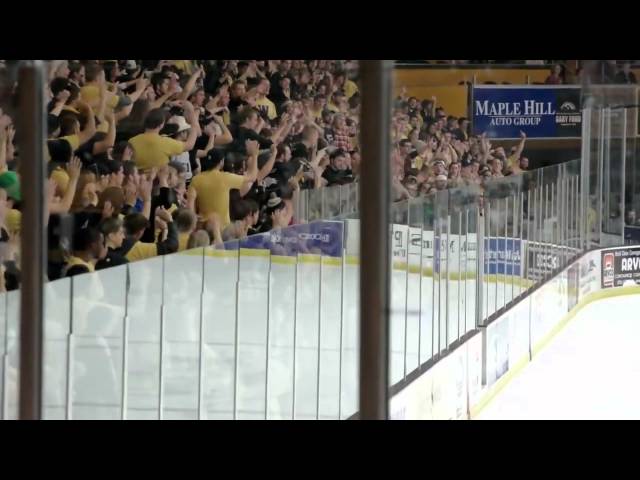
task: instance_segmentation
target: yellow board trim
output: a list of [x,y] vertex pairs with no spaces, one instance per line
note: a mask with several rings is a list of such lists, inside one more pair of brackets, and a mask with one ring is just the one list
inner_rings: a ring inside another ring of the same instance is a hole
[[297,262],[297,258],[295,257],[290,256],[272,255],[271,258],[271,262],[274,263],[278,264],[295,265]]
[[342,266],[342,259],[337,257],[322,257],[322,263],[323,265],[334,266]]
[[205,256],[215,257],[222,258],[237,258],[238,256],[238,251],[236,250],[227,250],[209,249],[205,249]]
[[252,249],[240,248],[240,256],[253,257],[266,257],[270,256],[270,252],[271,253],[269,249]]
[[[584,307],[593,302],[609,298],[613,298],[621,296],[640,294],[640,286],[625,287],[610,289],[605,289],[590,293],[586,296],[569,312],[559,321],[557,325],[536,344],[532,350],[532,357],[538,355],[551,341]],[[485,393],[481,399],[475,406],[470,408],[470,418],[472,419],[478,416],[480,413],[515,376],[522,371],[529,362],[526,355],[511,369],[493,385]]]
[[321,260],[321,256],[316,254],[301,254],[297,256],[300,263],[311,264],[319,264]]

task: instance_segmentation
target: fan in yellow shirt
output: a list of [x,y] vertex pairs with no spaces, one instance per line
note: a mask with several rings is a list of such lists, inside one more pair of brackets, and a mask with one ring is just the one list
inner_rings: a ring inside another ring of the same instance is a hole
[[186,151],[193,149],[197,138],[200,133],[197,116],[190,102],[185,102],[185,114],[191,127],[186,141],[184,142],[161,136],[159,132],[165,126],[165,111],[161,109],[154,109],[148,113],[144,123],[145,132],[128,140],[134,151],[134,160],[139,170],[146,171],[155,167],[158,168],[168,164],[172,156],[176,156]]
[[195,210],[197,199],[197,211],[201,218],[209,218],[211,214],[217,214],[221,220],[222,228],[226,227],[230,222],[229,205],[230,198],[228,193],[233,189],[239,189],[241,197],[246,195],[258,174],[257,161],[259,146],[257,141],[247,140],[245,144],[248,156],[246,172],[243,176],[221,171],[225,158],[218,152],[214,150],[202,163],[203,173],[195,176],[191,184],[188,196],[191,209]]
[[273,120],[277,117],[277,113],[275,105],[272,101],[266,98],[270,91],[270,83],[268,79],[262,79],[258,85],[256,89],[257,94],[256,101],[256,108],[262,112],[265,112],[269,120]]

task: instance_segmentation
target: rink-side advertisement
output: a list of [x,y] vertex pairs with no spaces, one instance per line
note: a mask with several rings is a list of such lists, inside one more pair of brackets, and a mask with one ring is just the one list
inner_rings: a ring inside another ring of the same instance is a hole
[[581,134],[582,119],[581,108],[581,91],[579,86],[525,86],[527,87],[496,85],[474,86],[472,93],[472,130],[475,135],[486,134],[489,138],[504,139],[519,139],[521,131],[525,132],[528,138],[579,138]]
[[602,272],[601,281],[602,288],[620,287],[626,284],[635,284],[640,285],[640,247],[631,247],[608,250],[601,251]]

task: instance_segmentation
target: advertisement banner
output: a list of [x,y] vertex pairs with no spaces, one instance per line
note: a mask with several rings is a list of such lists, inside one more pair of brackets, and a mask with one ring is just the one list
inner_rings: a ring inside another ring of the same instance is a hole
[[489,388],[492,385],[509,370],[509,321],[507,316],[490,323],[486,330],[486,383]]
[[[294,256],[298,254],[320,254],[326,256],[341,257],[343,252],[343,222],[337,221],[320,221],[307,224],[295,225],[285,228],[247,237],[239,242],[239,248],[256,249],[269,249],[273,255]],[[238,248],[238,242],[228,242],[232,249]]]
[[577,305],[578,301],[579,287],[580,275],[579,273],[580,263],[575,263],[571,265],[567,271],[568,281],[568,287],[567,291],[568,297],[568,312],[572,309]]
[[525,132],[528,138],[580,138],[582,122],[580,96],[580,87],[556,86],[529,86],[525,87],[505,86],[490,86],[482,85],[473,87],[472,112],[473,135],[486,134],[488,138],[504,139],[520,139],[520,131]]
[[528,241],[527,244],[527,271],[525,272],[526,278],[536,281],[542,279],[545,275],[557,269],[561,264],[561,252],[560,247],[554,245]]
[[599,290],[601,281],[600,276],[600,267],[601,257],[599,252],[589,252],[582,257],[579,262],[580,266],[579,296],[578,299],[580,301],[589,294],[595,291]]
[[604,250],[601,252],[602,270],[601,284],[602,288],[620,287],[626,282],[640,284],[640,246],[610,250]]
[[406,225],[392,224],[392,255],[393,265],[397,265],[406,264],[408,260],[409,236],[409,227]]
[[519,239],[507,238],[496,238],[490,237],[484,239],[485,251],[485,265],[484,274],[502,274],[520,276],[521,272],[522,257],[521,252],[521,242]]

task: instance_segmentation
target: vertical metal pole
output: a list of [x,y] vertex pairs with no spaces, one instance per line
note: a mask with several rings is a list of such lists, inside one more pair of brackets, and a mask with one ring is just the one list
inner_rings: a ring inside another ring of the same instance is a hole
[[445,307],[446,322],[445,345],[445,349],[449,347],[450,320],[449,295],[449,284],[450,274],[449,270],[450,256],[449,247],[451,224],[451,217],[449,213],[449,199],[447,196],[446,228],[445,247],[444,251],[446,251],[446,261],[445,268],[446,272],[445,295],[445,299],[444,303]]
[[362,164],[361,178],[362,200],[360,204],[361,216],[360,228],[361,258],[366,258],[367,262],[362,262],[360,270],[361,307],[360,322],[361,341],[360,350],[360,419],[388,419],[389,307],[389,230],[390,177],[389,154],[390,82],[391,62],[383,60],[366,60],[360,62],[362,102],[361,119],[361,134],[362,156],[368,160]]
[[67,339],[67,360],[66,398],[65,419],[70,421],[72,418],[73,388],[73,372],[74,358],[73,354],[74,348],[74,337],[73,332],[74,330],[73,326],[74,322],[74,278],[71,278],[70,283],[69,301],[70,307],[70,316],[69,331]]
[[344,293],[345,282],[346,264],[347,266],[346,257],[346,251],[343,247],[342,254],[342,263],[340,292],[341,298],[340,323],[339,346],[339,358],[338,365],[339,363],[338,386],[338,420],[342,419],[342,382],[343,360],[344,314],[345,310]]
[[44,66],[42,61],[34,60],[23,62],[19,69],[19,106],[20,112],[17,129],[21,161],[20,182],[24,198],[21,237],[21,251],[30,253],[22,256],[21,265],[20,340],[19,418],[23,420],[38,420],[42,417],[43,364],[43,339],[44,333],[43,318],[44,306],[43,281],[45,273],[46,249],[44,222],[44,195],[45,165],[44,154],[46,133],[44,100],[43,96],[45,80],[44,75]]
[[598,163],[597,182],[598,197],[597,200],[597,210],[596,215],[598,224],[596,230],[598,234],[598,245],[603,246],[602,231],[603,215],[602,217],[603,207],[603,177],[604,163],[605,119],[603,113],[605,109],[600,109],[600,134]]
[[476,295],[475,310],[475,323],[477,327],[484,324],[484,305],[486,301],[484,294],[485,287],[484,285],[485,263],[485,238],[484,234],[485,228],[484,206],[478,204],[474,212],[476,216],[476,257],[475,276],[476,288],[474,294]]
[[[603,184],[604,190],[603,197],[604,207],[602,211],[604,212],[602,224],[605,224],[606,233],[611,233],[610,221],[611,213],[611,145],[612,141],[611,134],[611,111],[608,107],[602,110],[604,115],[603,119],[604,127],[603,149],[604,153],[603,158]],[[603,245],[601,238],[601,245]]]
[[200,314],[199,337],[198,387],[198,419],[203,419],[204,415],[204,380],[205,370],[204,366],[205,362],[204,355],[205,333],[204,306],[205,280],[204,282],[205,266],[205,258],[206,250],[202,249],[202,282],[200,294]]
[[239,350],[239,294],[241,282],[240,277],[240,248],[238,244],[237,270],[236,285],[235,323],[234,328],[234,362],[233,377],[234,381],[233,402],[233,419],[236,420],[237,416],[238,378]]
[[582,114],[582,145],[581,166],[580,189],[576,191],[576,200],[579,205],[579,213],[576,217],[579,227],[579,243],[580,249],[584,251],[589,249],[589,242],[587,228],[587,215],[588,211],[590,171],[591,135],[591,117],[592,113],[591,108],[584,108]]
[[[457,274],[458,278],[457,299],[458,322],[458,326],[457,339],[461,337],[460,331],[461,317],[461,276],[462,272],[461,271],[462,244],[462,213],[460,210],[457,214],[458,218],[458,263]],[[465,323],[465,329],[466,327],[466,320]]]
[[[419,294],[418,317],[418,368],[422,365],[421,357],[421,338],[422,332],[421,328],[422,320],[422,289],[423,267],[423,245],[424,223],[424,215],[422,212],[422,219],[420,229],[420,252],[419,275]],[[421,211],[424,212],[424,202],[421,205]]]
[[[505,199],[504,226],[504,248],[505,248],[503,264],[504,265],[503,270],[504,273],[503,278],[503,301],[501,307],[508,305],[507,298],[507,287],[508,283],[507,276],[507,270],[508,262],[507,258],[508,246],[508,225],[509,205],[509,201],[508,195]],[[513,297],[513,290],[511,293],[511,300]]]
[[296,257],[294,286],[294,307],[293,330],[293,346],[292,369],[292,412],[291,419],[294,420],[295,418],[296,389],[296,360],[297,358],[296,353],[297,321],[297,308],[298,288],[297,290],[298,282],[298,276],[299,254]]
[[128,385],[128,338],[129,328],[128,305],[128,301],[130,286],[130,273],[128,265],[126,268],[125,304],[125,310],[123,320],[123,327],[122,336],[123,340],[122,345],[122,367],[121,390],[121,420],[126,420],[127,415]]
[[268,419],[268,408],[269,404],[268,400],[269,396],[269,368],[270,346],[270,324],[271,292],[271,275],[272,263],[270,254],[269,259],[269,268],[267,278],[267,311],[266,334],[266,347],[265,370],[265,420]]
[[623,124],[622,128],[623,132],[622,137],[621,160],[621,206],[620,210],[621,218],[621,237],[620,244],[624,244],[624,237],[626,213],[626,202],[625,198],[626,194],[626,175],[627,153],[627,119],[628,109],[623,109]]
[[162,264],[162,297],[160,309],[160,321],[159,366],[158,415],[158,419],[161,420],[164,418],[164,362],[165,338],[165,321],[166,315],[164,301],[165,279],[165,262],[163,257]]
[[318,318],[318,339],[317,346],[318,350],[317,355],[317,370],[316,393],[316,420],[319,420],[320,410],[320,388],[321,358],[321,337],[322,331],[321,327],[322,321],[322,289],[323,267],[322,255],[320,255],[319,289],[318,290],[319,297]]
[[0,398],[0,419],[4,420],[8,419],[8,394],[7,392],[9,383],[8,379],[9,357],[8,349],[9,345],[8,335],[9,331],[8,324],[8,295],[6,292],[3,296],[5,317],[4,340],[3,353],[2,360],[3,364],[2,387],[2,395]]
[[409,251],[411,244],[411,210],[410,199],[407,202],[407,243],[406,260],[407,258],[405,277],[405,298],[404,321],[404,333],[403,364],[403,379],[406,379],[407,371],[407,351],[408,337],[407,339],[408,331],[408,306],[409,272]]

